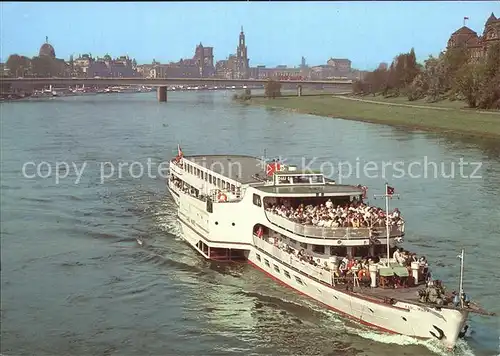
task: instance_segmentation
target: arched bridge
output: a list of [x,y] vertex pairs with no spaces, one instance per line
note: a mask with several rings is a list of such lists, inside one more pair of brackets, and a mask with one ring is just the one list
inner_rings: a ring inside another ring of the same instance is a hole
[[[103,85],[101,86],[130,85],[158,86],[175,85],[211,85],[215,86],[219,85],[240,86],[264,85],[269,79],[231,79],[209,78],[139,78],[137,77],[127,78],[68,78],[50,77],[52,78],[1,78],[0,81],[5,85],[19,83],[33,85],[65,85],[69,86],[74,85]],[[276,80],[286,84],[292,84],[305,86],[310,85],[342,86],[344,89],[352,85],[352,80]]]
[[[116,86],[141,85],[146,86],[153,86],[157,87],[158,101],[166,101],[167,97],[167,87],[170,85],[207,86],[236,86],[240,88],[244,86],[253,87],[257,85],[264,85],[269,79],[231,79],[209,78],[142,78],[138,77],[126,78],[69,78],[51,77],[49,78],[1,78],[0,83],[2,91],[7,91],[7,89],[14,87],[29,87],[33,88],[43,86],[75,86],[79,85]],[[301,96],[303,87],[312,87],[326,89],[333,89],[337,91],[347,92],[352,90],[352,80],[282,80],[274,79],[283,85],[284,89],[292,87],[297,88],[297,95]]]

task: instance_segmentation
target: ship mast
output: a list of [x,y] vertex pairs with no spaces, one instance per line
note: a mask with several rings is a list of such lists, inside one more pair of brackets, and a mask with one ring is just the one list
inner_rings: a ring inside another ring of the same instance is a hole
[[386,219],[386,236],[387,258],[387,267],[390,267],[389,261],[390,257],[390,235],[389,214],[389,199],[392,199],[392,197],[397,197],[399,200],[399,194],[394,194],[394,190],[393,188],[388,186],[388,183],[385,183],[385,194],[381,195],[374,195],[374,198],[380,197],[384,197],[385,199],[385,207],[386,213],[385,211]]
[[461,254],[457,256],[461,261],[460,272],[459,291],[459,295],[462,308],[464,305],[463,295],[464,293],[463,286],[464,266],[464,249],[462,249]]

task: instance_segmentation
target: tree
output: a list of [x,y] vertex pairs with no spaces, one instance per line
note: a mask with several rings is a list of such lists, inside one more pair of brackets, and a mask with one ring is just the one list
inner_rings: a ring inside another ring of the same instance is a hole
[[479,90],[478,100],[477,104],[478,108],[487,109],[500,109],[500,43],[493,44],[487,51],[485,63],[483,68],[481,84]]
[[455,79],[458,73],[461,69],[465,67],[469,60],[466,48],[462,47],[457,47],[455,48],[451,48],[446,51],[442,57],[445,73],[445,77],[446,79],[445,84],[446,90],[450,90],[457,91],[458,88]]
[[281,95],[281,86],[282,86],[280,82],[272,79],[270,79],[266,82],[265,87],[265,96],[268,98],[273,98],[280,97]]
[[365,86],[363,81],[359,80],[354,80],[352,85],[353,93],[356,94],[365,94]]
[[446,90],[446,75],[444,63],[442,54],[440,57],[436,58],[431,56],[425,61],[424,70],[424,76],[423,80],[425,81],[427,88],[426,95],[427,93],[427,101],[434,102],[439,100]]
[[487,51],[486,55],[485,72],[487,78],[493,78],[497,77],[500,73],[500,43],[498,42],[490,46]]
[[424,73],[419,73],[414,79],[409,87],[407,93],[409,102],[410,101],[418,100],[424,98],[428,90],[428,87]]
[[406,55],[405,56],[405,63],[404,78],[405,86],[409,86],[413,81],[420,71],[417,63],[414,48],[411,48],[410,52]]
[[483,78],[484,68],[482,65],[475,65],[471,63],[468,63],[462,67],[458,70],[456,75],[454,79],[456,90],[464,96],[467,103],[470,108],[476,108],[479,97],[479,92],[481,87],[481,83]]
[[64,75],[66,68],[66,64],[62,61],[50,57],[44,56],[39,57],[34,57],[32,60],[32,66],[33,74],[38,77],[51,77]]
[[30,67],[31,64],[29,58],[16,54],[12,54],[14,55],[10,55],[8,59],[7,58],[6,66],[9,70],[11,74],[12,75],[16,77],[23,76],[27,74],[28,74]]
[[434,102],[445,98],[465,100],[470,108],[490,109],[495,108],[500,109],[500,42],[488,47],[485,57],[471,57],[471,52],[465,47],[450,48],[436,57],[431,56],[425,61],[423,66],[417,63],[415,52],[413,48],[407,53],[402,53],[396,56],[387,70],[385,66],[380,66],[375,71],[367,73],[362,81],[353,83],[353,93],[364,93],[369,92],[373,94],[380,93],[386,97],[405,94],[411,102],[426,97],[428,101]]

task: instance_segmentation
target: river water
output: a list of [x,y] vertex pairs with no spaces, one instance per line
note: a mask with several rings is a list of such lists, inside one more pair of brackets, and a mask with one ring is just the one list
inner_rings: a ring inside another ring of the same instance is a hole
[[[312,355],[445,355],[435,342],[381,334],[345,320],[313,302],[276,283],[247,264],[229,265],[206,262],[180,239],[173,206],[156,167],[174,155],[179,142],[185,154],[241,154],[279,156],[301,165],[302,157],[315,160],[313,167],[325,162],[350,161],[353,166],[353,175],[343,181],[368,185],[370,195],[381,193],[386,180],[402,198],[391,203],[401,210],[407,222],[405,247],[427,256],[434,265],[434,277],[448,281],[450,288],[458,288],[459,261],[456,257],[462,247],[466,249],[465,291],[489,310],[500,313],[498,268],[500,228],[500,144],[496,141],[473,141],[358,122],[324,118],[231,103],[231,92],[200,92],[196,93],[169,93],[169,103],[158,103],[154,93],[57,98],[53,100],[1,103],[2,166],[1,197],[1,288],[2,353],[6,355]],[[456,355],[498,355],[499,318],[471,317],[472,335],[459,343]],[[380,176],[382,163],[401,161],[405,166],[425,159],[431,170],[426,173],[416,165],[403,176],[386,168],[386,178]],[[146,170],[149,158],[152,174],[139,176],[139,162]],[[369,160],[379,167],[363,173],[363,165]],[[459,159],[470,163],[459,172]],[[342,178],[348,174],[345,162],[342,166]],[[63,161],[71,165],[67,168],[54,165]],[[370,203],[383,205],[383,201],[370,199]],[[115,174],[110,174],[111,163],[115,166]],[[130,172],[127,165],[137,161]],[[139,247],[137,237],[146,243]],[[101,180],[101,163],[105,177]],[[431,162],[438,164],[436,173]],[[361,171],[355,172],[357,161]]]

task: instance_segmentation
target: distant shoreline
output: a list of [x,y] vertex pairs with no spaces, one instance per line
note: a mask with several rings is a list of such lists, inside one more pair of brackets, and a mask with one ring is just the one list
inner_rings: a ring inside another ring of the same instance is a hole
[[470,109],[463,109],[464,103],[447,101],[431,104],[423,102],[414,102],[386,99],[379,97],[365,99],[361,97],[332,95],[328,96],[321,96],[283,97],[272,99],[261,97],[253,97],[246,103],[262,106],[313,115],[401,127],[412,129],[486,138],[500,138],[500,111],[478,111]]

